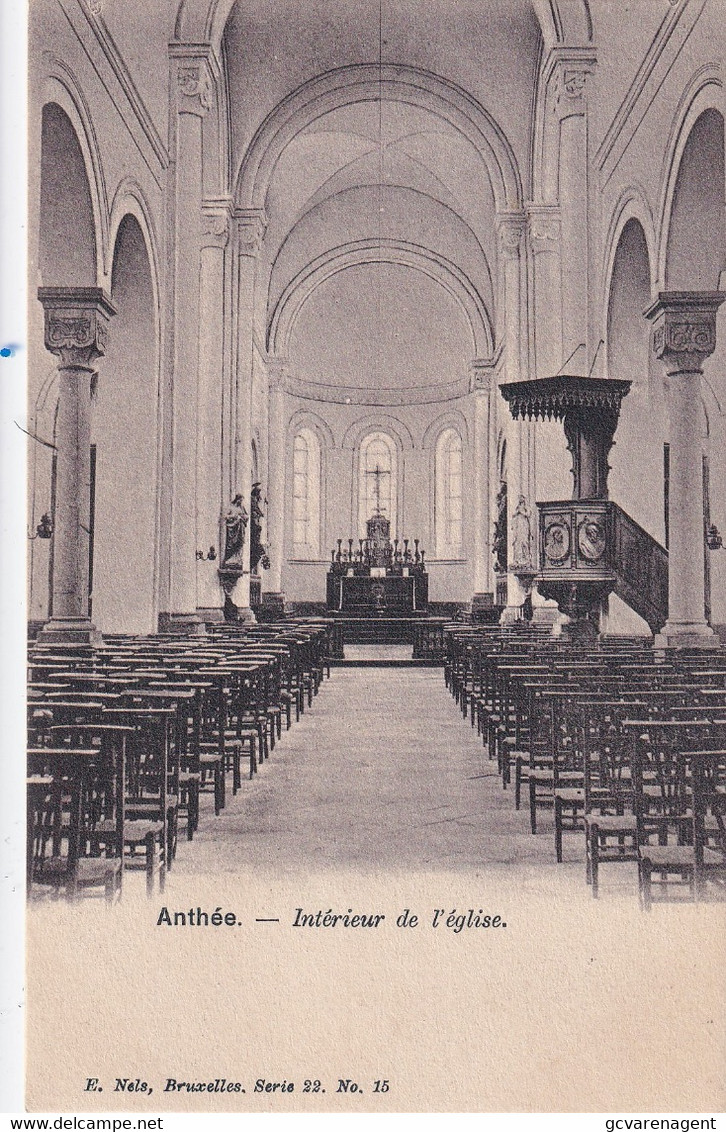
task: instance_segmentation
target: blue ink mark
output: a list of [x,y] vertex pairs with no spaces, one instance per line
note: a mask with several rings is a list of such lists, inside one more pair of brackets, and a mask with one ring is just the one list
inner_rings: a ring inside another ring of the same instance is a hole
[[0,348],[0,357],[6,358],[14,356],[19,347],[18,345],[11,343]]

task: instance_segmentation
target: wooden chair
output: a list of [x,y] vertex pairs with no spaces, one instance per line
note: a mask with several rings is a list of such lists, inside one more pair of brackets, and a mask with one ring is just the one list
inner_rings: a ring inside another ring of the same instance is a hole
[[[158,873],[160,893],[164,891],[167,856],[166,752],[160,749],[155,737],[147,727],[141,729],[120,722],[87,722],[80,724],[54,726],[52,730],[56,737],[71,744],[82,743],[102,750],[106,742],[122,744],[125,752],[123,846],[123,868],[145,868],[147,896],[153,895],[155,877]],[[91,842],[95,854],[101,856],[109,842],[113,845],[118,835],[114,821],[108,818],[94,824]]]
[[[29,899],[40,888],[47,887],[57,896],[63,893],[70,901],[89,891],[101,889],[108,904],[120,898],[122,889],[124,800],[123,795],[124,749],[105,743],[101,749],[63,744],[57,747],[29,748],[27,789],[28,811],[27,889]],[[96,842],[96,830],[108,825],[111,831],[100,849]]]
[[674,890],[680,893],[686,887],[688,899],[695,900],[697,875],[694,842],[694,809],[693,780],[689,751],[702,747],[704,738],[716,738],[711,720],[686,721],[631,721],[630,728],[636,732],[633,759],[634,806],[637,820],[639,893],[642,910],[650,911],[656,890],[660,899],[668,899]]
[[584,792],[584,814],[586,878],[595,899],[599,894],[600,865],[604,863],[636,863],[638,859],[637,821],[634,809],[634,794],[631,761],[631,744],[622,727],[622,716],[637,707],[632,703],[601,701],[581,704],[581,723],[583,750]]

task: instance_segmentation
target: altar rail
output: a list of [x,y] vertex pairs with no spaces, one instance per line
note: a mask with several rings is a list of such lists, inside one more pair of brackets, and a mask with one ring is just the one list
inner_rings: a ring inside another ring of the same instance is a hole
[[413,659],[435,660],[443,662],[445,654],[445,639],[444,630],[448,622],[444,619],[437,620],[429,619],[413,626]]

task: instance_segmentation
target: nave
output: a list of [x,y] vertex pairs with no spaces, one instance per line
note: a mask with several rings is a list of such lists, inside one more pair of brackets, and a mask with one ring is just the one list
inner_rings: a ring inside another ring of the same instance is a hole
[[144,869],[147,895],[162,894],[171,878],[324,876],[335,872],[365,874],[465,873],[502,882],[508,891],[569,896],[572,888],[608,900],[624,894],[650,912],[653,902],[723,898],[726,869],[726,655],[722,649],[661,652],[635,638],[579,642],[522,625],[511,629],[457,623],[432,626],[428,662],[405,661],[395,648],[351,647],[347,667],[333,622],[297,620],[242,630],[218,630],[211,638],[118,638],[91,652],[34,647],[30,656],[28,795],[28,891],[32,900],[44,892],[74,900],[86,892],[120,899],[129,869]]
[[189,851],[182,847],[173,873],[247,872],[312,873],[330,869],[395,872],[465,870],[473,873],[501,865],[520,877],[523,866],[553,864],[550,839],[533,839],[502,788],[478,736],[466,725],[445,688],[440,668],[368,668],[335,669],[312,707],[276,750],[274,758],[218,819],[205,822]]

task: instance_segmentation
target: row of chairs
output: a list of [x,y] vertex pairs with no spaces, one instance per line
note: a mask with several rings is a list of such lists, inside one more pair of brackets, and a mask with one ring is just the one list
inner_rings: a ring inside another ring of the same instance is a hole
[[32,646],[29,658],[28,713],[28,834],[27,879],[29,896],[45,890],[74,899],[84,891],[102,891],[110,902],[120,896],[124,869],[145,868],[147,893],[164,886],[166,871],[173,865],[181,829],[191,842],[200,822],[200,796],[211,793],[215,816],[226,807],[228,777],[235,796],[241,787],[243,762],[251,779],[270,757],[283,732],[310,707],[329,668],[329,641],[326,623],[285,621],[265,626],[218,628],[205,637],[109,637],[98,648]]
[[585,875],[597,897],[602,863],[636,863],[642,907],[650,909],[655,888],[665,897],[685,884],[692,899],[715,893],[726,878],[726,840],[724,836],[724,806],[726,799],[726,655],[722,651],[657,653],[642,639],[621,639],[579,647],[566,640],[544,639],[538,634],[448,628],[445,679],[464,716],[479,730],[490,757],[496,760],[504,789],[514,780],[514,802],[517,809],[528,792],[530,829],[536,835],[541,809],[552,810],[556,860],[562,862],[564,834],[584,834]]

